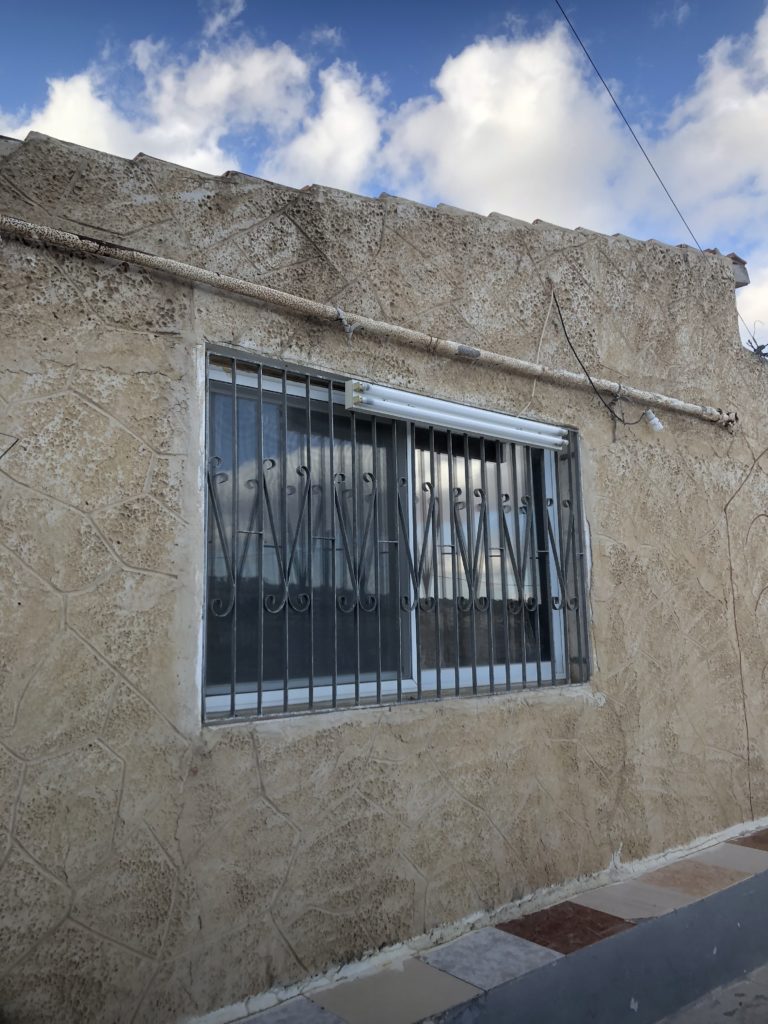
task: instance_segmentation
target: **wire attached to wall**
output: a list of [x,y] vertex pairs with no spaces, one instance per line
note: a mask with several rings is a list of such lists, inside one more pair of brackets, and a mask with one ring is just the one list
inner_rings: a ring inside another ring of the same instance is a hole
[[[559,0],[554,1],[560,12],[608,95],[656,178],[699,251],[705,253],[692,229],[670,192],[626,116],[606,81],[600,72],[575,27],[563,8]],[[748,335],[750,348],[763,358],[768,358],[766,352],[768,345],[760,345],[741,313],[737,310],[737,316],[746,329]]]
[[635,425],[645,419],[651,422],[647,414],[651,410],[647,410],[636,420],[626,420],[622,413],[616,411],[615,407],[621,400],[621,384],[618,393],[611,402],[606,401],[594,382],[590,374],[571,340],[567,330],[560,305],[553,286],[552,291],[552,297],[566,341],[596,395],[614,420],[625,426]]

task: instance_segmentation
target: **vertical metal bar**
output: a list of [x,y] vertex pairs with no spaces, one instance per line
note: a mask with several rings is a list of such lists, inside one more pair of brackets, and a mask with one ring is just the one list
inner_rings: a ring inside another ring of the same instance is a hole
[[[403,639],[402,635],[403,611],[401,603],[403,544],[407,544],[407,539],[400,536],[399,498],[400,480],[399,455],[400,439],[403,434],[400,425],[397,421],[392,421],[394,477],[392,491],[392,527],[395,538],[395,591],[394,595],[397,621],[397,699],[398,703],[402,701],[403,663]],[[408,442],[406,433],[406,447]]]
[[308,706],[311,710],[314,705],[314,612],[315,608],[313,570],[314,540],[312,531],[313,517],[312,433],[311,411],[311,379],[308,374],[305,379],[306,425],[306,460],[308,493],[307,494],[307,563],[308,591],[310,598],[308,613],[309,652],[308,693]]
[[[415,425],[410,424],[411,456],[412,530],[413,562],[417,567],[419,563],[416,499],[417,491],[416,451]],[[422,671],[421,664],[422,656],[420,638],[420,610],[419,603],[420,580],[417,579],[414,598],[415,602],[416,665],[417,700],[421,698],[422,692]],[[421,542],[426,544],[426,536]]]
[[361,573],[359,550],[358,521],[359,483],[356,422],[356,414],[351,412],[351,464],[352,486],[352,566],[350,571],[352,586],[357,593],[353,593],[353,615],[355,638],[354,684],[355,704],[359,704],[360,690],[360,621],[359,588]]
[[497,513],[499,534],[500,568],[502,599],[502,618],[504,626],[505,660],[505,682],[507,691],[511,689],[511,663],[508,599],[507,572],[506,567],[507,551],[504,536],[504,494],[501,468],[504,451],[514,447],[504,442],[496,441],[496,475],[497,497]]
[[531,572],[535,603],[534,627],[536,654],[537,676],[537,687],[541,687],[542,681],[540,624],[541,606],[539,583],[539,575],[540,571],[539,562],[538,532],[536,528],[536,505],[533,480],[531,449],[527,446],[523,448],[525,461],[526,477],[526,487],[528,502],[526,515],[530,541],[529,546],[529,557],[531,561]]
[[284,582],[286,599],[283,608],[284,639],[283,662],[283,712],[287,711],[289,699],[289,660],[290,654],[289,631],[289,618],[290,604],[287,598],[290,584],[288,570],[289,551],[288,544],[288,471],[287,426],[288,409],[287,396],[287,375],[284,368],[281,373],[282,391],[282,439],[281,452],[282,474],[281,501],[281,527],[282,535],[280,541],[282,548],[282,560],[283,570],[286,574]]
[[332,636],[332,707],[337,707],[338,675],[338,640],[337,617],[337,575],[336,571],[337,555],[336,549],[337,545],[336,535],[335,466],[334,399],[333,383],[329,379],[328,386],[329,446],[330,472],[330,518],[331,556],[331,578]]
[[373,516],[374,542],[373,547],[374,569],[374,591],[376,598],[377,657],[376,662],[376,703],[381,704],[382,664],[381,605],[380,568],[381,549],[380,545],[379,508],[378,498],[381,491],[381,481],[379,473],[380,456],[378,447],[377,426],[377,419],[374,415],[371,420],[372,440],[373,506]]
[[468,580],[470,623],[472,687],[473,693],[477,694],[477,647],[475,605],[477,585],[474,570],[474,549],[473,510],[473,491],[469,453],[469,436],[464,434],[465,493],[466,499],[465,504],[467,523],[467,547],[468,553],[467,560],[469,567]]
[[205,360],[205,441],[204,464],[206,477],[203,484],[205,497],[204,514],[204,534],[206,546],[204,602],[202,622],[202,654],[201,719],[204,724],[207,718],[207,694],[208,664],[207,653],[208,613],[211,566],[213,556],[212,545],[210,541],[210,514],[209,507],[211,499],[208,490],[207,476],[210,470],[212,413],[213,403],[210,384],[211,355],[207,352]]
[[[523,688],[527,688],[527,639],[526,622],[527,608],[526,591],[528,574],[527,557],[527,545],[524,540],[521,546],[520,529],[521,496],[519,492],[518,479],[518,462],[523,460],[521,453],[526,450],[517,445],[510,445],[512,457],[512,477],[513,489],[514,539],[516,550],[516,557],[519,571],[521,591],[518,595],[520,610],[519,616],[522,684]],[[526,534],[527,536],[528,521],[526,517]]]
[[585,567],[586,558],[581,483],[580,451],[577,433],[569,432],[568,455],[569,493],[573,532],[572,545],[574,570],[575,574],[574,589],[577,601],[576,615],[577,631],[577,644],[579,664],[579,682],[584,682],[589,676],[589,638],[587,616],[586,574]]
[[[547,453],[544,457],[552,460],[553,470],[552,474],[554,483],[555,523],[560,546],[559,557],[561,561],[563,580],[561,586],[562,590],[558,617],[559,629],[562,633],[563,641],[564,669],[566,681],[571,681],[570,642],[568,623],[568,589],[567,582],[568,570],[563,559],[568,548],[563,525],[564,509],[561,493],[560,476],[558,461],[562,458],[562,453],[556,451],[551,453]],[[573,510],[571,505],[571,525],[573,522]],[[575,537],[571,537],[571,543],[575,543]],[[566,456],[570,461],[570,453]]]
[[442,661],[440,619],[440,585],[438,571],[438,552],[437,548],[438,534],[438,525],[442,529],[441,516],[442,505],[438,477],[436,473],[434,434],[434,428],[430,425],[429,432],[429,443],[430,475],[435,497],[435,510],[432,520],[432,566],[434,609],[436,688],[437,697],[441,697],[441,681]]
[[257,689],[257,713],[261,715],[263,707],[264,659],[264,512],[265,496],[263,436],[263,366],[259,363],[258,370],[257,408],[256,417],[257,445],[257,460],[256,475],[258,491],[259,512],[258,533],[258,624]]
[[231,417],[232,429],[232,525],[232,583],[234,600],[232,610],[231,653],[230,717],[235,717],[236,711],[237,655],[238,568],[239,562],[238,553],[239,531],[239,490],[237,392],[237,364],[235,359],[230,359],[230,365],[232,392]]
[[489,685],[491,694],[495,691],[495,685],[494,668],[495,656],[493,632],[493,596],[492,571],[490,553],[490,525],[488,513],[488,496],[485,439],[480,439],[480,454],[481,488],[484,496],[483,513],[485,520],[483,524],[485,573],[487,606],[486,617],[488,633]]
[[454,684],[456,696],[460,694],[460,644],[458,591],[457,552],[456,530],[453,505],[455,500],[455,489],[453,455],[453,434],[449,431],[447,435],[448,461],[448,489],[449,493],[448,508],[448,516],[450,527],[452,586],[452,599],[454,638]]
[[544,463],[545,454],[540,454],[541,462],[541,493],[542,531],[544,535],[542,540],[543,548],[542,552],[546,575],[546,588],[542,587],[542,598],[546,597],[547,610],[549,629],[550,677],[551,685],[555,685],[556,681],[555,664],[555,640],[553,595],[552,580],[552,570],[556,553],[550,551],[550,534],[549,529],[550,503],[554,500],[548,493],[546,467]]

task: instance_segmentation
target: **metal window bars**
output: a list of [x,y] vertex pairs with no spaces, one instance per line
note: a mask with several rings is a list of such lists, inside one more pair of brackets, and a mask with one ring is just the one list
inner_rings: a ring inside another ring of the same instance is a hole
[[585,682],[589,672],[584,561],[577,436],[571,431],[567,448],[559,452],[344,409],[344,382],[316,373],[208,354],[207,511],[207,570],[203,715],[207,719],[300,712],[351,705],[375,704]]

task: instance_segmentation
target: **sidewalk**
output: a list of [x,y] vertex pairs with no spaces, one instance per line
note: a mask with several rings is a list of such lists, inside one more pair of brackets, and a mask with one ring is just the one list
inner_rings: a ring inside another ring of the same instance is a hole
[[[530,915],[468,933],[458,939],[348,982],[324,987],[242,1020],[239,1024],[410,1024],[433,1019],[457,1022],[507,1020],[528,1024],[538,1019],[548,999],[541,994],[557,990],[557,1002],[567,1010],[562,1019],[572,1023],[601,1020],[600,1001],[613,1004],[617,994],[609,990],[628,965],[638,967],[638,991],[627,995],[622,1010],[612,1009],[611,1024],[625,1018],[639,1024],[656,1021],[693,1001],[717,984],[725,984],[768,960],[768,936],[763,961],[759,960],[759,944],[752,943],[752,962],[736,963],[733,957],[740,935],[730,936],[718,959],[716,933],[728,924],[731,916],[744,917],[753,897],[741,884],[768,870],[768,829],[714,846],[639,876],[597,888]],[[643,978],[642,962],[651,956],[681,927],[694,938],[710,931],[713,940],[706,939],[708,962],[699,964],[700,956],[685,968],[683,951],[672,947],[671,958],[680,957],[666,988],[649,999],[647,984],[664,980],[656,967],[651,978]],[[670,926],[650,928],[651,921],[670,921]],[[596,990],[586,977],[597,971]],[[717,906],[706,897],[721,893]],[[551,1008],[543,1020],[555,1022]],[[762,880],[768,893],[768,873]],[[671,914],[687,907],[691,912]],[[732,925],[741,930],[741,919]],[[662,1010],[654,1015],[653,1004]],[[626,980],[632,985],[632,970]]]

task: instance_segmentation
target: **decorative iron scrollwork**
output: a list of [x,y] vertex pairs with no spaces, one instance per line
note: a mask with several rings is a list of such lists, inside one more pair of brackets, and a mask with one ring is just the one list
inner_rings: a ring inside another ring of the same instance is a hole
[[[268,594],[264,600],[264,607],[271,615],[280,612],[287,604],[294,612],[305,613],[311,605],[311,594],[306,591],[291,596],[290,589],[290,581],[299,539],[302,529],[310,488],[310,472],[307,466],[301,465],[295,470],[304,483],[301,493],[299,510],[295,528],[289,547],[287,535],[282,538],[282,545],[275,525],[273,508],[266,475],[276,464],[274,459],[264,461],[263,490],[267,518],[274,542],[274,549],[282,594]],[[286,484],[286,489],[290,494],[290,486]]]
[[518,560],[517,549],[510,530],[508,515],[512,515],[511,499],[509,494],[501,494],[501,510],[502,538],[513,573],[518,598],[509,598],[507,602],[508,610],[517,617],[525,610],[531,612],[536,609],[538,601],[535,593],[526,594],[526,585],[525,580],[528,573],[528,562],[534,547],[533,530],[533,518],[529,513],[530,499],[528,495],[521,495],[518,510],[519,514],[524,517],[524,537],[522,554]]
[[[574,595],[563,599],[563,595],[568,595],[568,571],[571,563],[570,559],[575,523],[570,500],[566,498],[561,501],[561,508],[568,513],[568,524],[563,529],[566,539],[565,550],[562,554],[562,559],[558,553],[558,545],[555,538],[550,515],[546,513],[547,529],[552,557],[554,562],[560,593],[552,596],[551,602],[553,610],[559,611],[565,608],[570,611],[576,611],[579,606],[578,598]],[[552,503],[551,498],[547,503],[551,507]]]
[[209,460],[207,479],[211,513],[222,549],[229,588],[229,596],[226,603],[219,597],[212,598],[208,605],[213,615],[219,618],[224,618],[230,614],[234,606],[236,592],[235,575],[231,552],[223,523],[222,511],[218,498],[217,487],[229,480],[229,474],[224,472],[214,472],[222,463],[221,457],[215,456]]
[[[222,461],[220,457],[214,456],[209,460],[208,483],[210,506],[224,561],[229,593],[227,599],[215,596],[209,603],[210,612],[219,619],[231,615],[236,599],[237,585],[242,578],[251,540],[260,533],[255,527],[259,514],[259,507],[262,496],[268,524],[273,540],[281,593],[267,595],[264,599],[264,608],[274,615],[288,605],[294,612],[305,613],[311,605],[311,596],[307,591],[292,595],[289,587],[296,560],[297,548],[303,525],[310,485],[309,468],[300,465],[295,472],[303,479],[297,523],[289,545],[287,536],[281,545],[277,530],[267,474],[277,464],[273,458],[263,461],[261,481],[256,477],[245,481],[245,486],[254,492],[246,530],[237,531],[245,536],[236,568],[235,556],[223,523],[223,515],[217,489],[231,480],[231,474],[215,471]],[[239,500],[236,494],[232,500]]]
[[473,494],[480,499],[477,529],[473,551],[470,551],[469,543],[462,526],[460,512],[467,507],[467,503],[461,501],[462,489],[456,486],[453,491],[454,500],[452,506],[455,533],[458,543],[461,561],[468,589],[468,596],[456,595],[456,604],[461,611],[469,611],[473,604],[477,611],[486,611],[490,605],[487,595],[479,595],[477,592],[481,577],[480,558],[488,528],[487,515],[487,501],[485,491],[481,488],[474,489]]
[[[424,481],[421,488],[429,497],[427,513],[421,550],[419,552],[416,537],[413,538],[414,552],[411,551],[411,536],[408,526],[401,493],[408,483],[405,477],[398,479],[398,515],[407,557],[408,571],[413,591],[413,599],[408,595],[401,596],[400,601],[401,608],[405,611],[411,611],[417,606],[423,611],[432,611],[436,603],[436,598],[430,595],[420,596],[422,581],[425,577],[426,556],[429,549],[430,533],[434,531],[438,501],[432,481]],[[437,581],[433,580],[433,586],[437,587]]]
[[[351,593],[338,593],[336,599],[339,610],[346,614],[352,613],[357,606],[364,612],[372,612],[377,608],[378,599],[375,594],[365,593],[364,589],[367,579],[368,549],[372,539],[372,526],[375,516],[378,497],[376,477],[373,473],[365,472],[362,476],[362,481],[371,487],[369,506],[365,521],[357,557],[355,557],[355,545],[350,539],[350,529],[341,495],[341,490],[346,478],[344,473],[336,473],[334,480],[334,498],[337,521],[342,542],[342,547],[351,585]],[[374,549],[374,559],[378,555]]]

